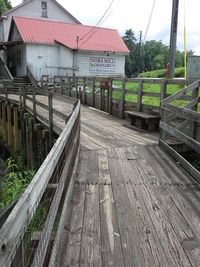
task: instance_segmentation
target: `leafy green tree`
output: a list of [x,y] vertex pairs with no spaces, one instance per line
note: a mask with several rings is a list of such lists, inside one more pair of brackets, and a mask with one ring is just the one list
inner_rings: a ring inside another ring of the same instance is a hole
[[6,0],[0,0],[0,14],[1,14],[12,8],[10,1]]
[[[135,36],[135,32],[131,29],[128,30],[127,29],[123,38],[123,39],[130,51],[130,55],[126,57],[125,68],[125,72],[128,77],[134,76],[138,76],[138,69],[141,72],[146,72],[155,70],[166,69],[167,64],[169,61],[169,46],[164,44],[160,41],[153,40],[147,41],[142,45],[140,54],[139,56],[140,46],[139,40]],[[176,60],[175,65],[177,67],[184,67],[184,52],[177,50],[175,60]],[[187,53],[187,55],[193,55],[194,52],[190,49]]]

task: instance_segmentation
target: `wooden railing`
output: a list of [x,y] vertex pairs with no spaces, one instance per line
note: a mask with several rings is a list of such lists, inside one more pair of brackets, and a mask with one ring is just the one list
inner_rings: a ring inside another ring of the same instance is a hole
[[[194,168],[167,144],[167,140],[169,140],[172,136],[177,141],[181,142],[194,151],[198,154],[200,154],[200,98],[200,91],[199,87],[200,85],[200,81],[196,81],[196,82],[183,89],[175,94],[168,97],[161,102],[161,120],[160,125],[161,131],[160,144],[178,160],[187,170],[191,175],[200,181],[200,173]],[[181,106],[177,106],[178,100],[180,104],[180,99],[185,99],[185,101]]]
[[[138,78],[130,79],[108,78],[72,77],[56,76],[51,80],[47,75],[43,77],[42,84],[54,91],[71,96],[75,98],[79,98],[83,104],[86,104],[114,115],[123,118],[125,117],[125,111],[134,110],[150,113],[160,113],[160,104],[163,99],[171,95],[174,91],[169,87],[176,86],[175,90],[177,91],[192,83],[192,80],[178,79],[174,80],[158,79],[150,79]],[[101,82],[105,80],[108,80],[108,89],[101,87]],[[188,96],[182,96],[181,100],[191,99]]]
[[[52,246],[52,241],[56,234],[59,219],[62,211],[63,199],[71,195],[74,181],[74,175],[76,171],[79,156],[80,134],[80,102],[76,101],[71,115],[66,118],[67,123],[56,142],[53,146],[50,152],[25,191],[20,198],[0,230],[0,266],[7,267],[11,265],[16,266],[43,266],[48,260],[48,254]],[[24,92],[20,92],[20,96],[18,101],[14,101],[15,105],[17,102],[27,109],[31,111],[34,116],[39,117],[36,108],[38,104],[35,98],[36,93],[33,87],[33,93],[32,98]],[[43,107],[49,110],[50,127],[53,127],[51,119],[54,111],[52,105],[52,94],[49,94],[49,100],[48,105]],[[1,93],[1,98],[11,101],[9,97],[10,93],[8,89],[3,97]],[[26,101],[33,101],[33,107],[31,108],[26,106]],[[53,96],[59,98],[59,94]],[[45,211],[46,214],[40,214]],[[42,224],[42,215],[44,220]],[[61,101],[64,101],[63,96]]]

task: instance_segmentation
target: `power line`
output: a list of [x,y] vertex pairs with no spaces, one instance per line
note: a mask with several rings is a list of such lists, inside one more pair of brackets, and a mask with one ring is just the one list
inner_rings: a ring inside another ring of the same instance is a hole
[[103,19],[106,15],[106,14],[109,10],[113,4],[114,0],[112,0],[110,4],[102,16],[96,24],[96,25],[91,28],[93,29],[91,29],[84,35],[80,38],[80,40],[84,39],[88,34],[94,30]]
[[154,0],[153,3],[150,15],[147,26],[144,36],[143,43],[145,42],[146,38],[148,32],[152,17],[155,5],[156,1],[157,0]]
[[93,35],[97,32],[99,28],[97,28],[97,27],[101,21],[105,18],[106,19],[110,16],[113,11],[113,10],[110,12],[106,18],[105,17],[108,12],[112,6],[114,2],[114,0],[112,0],[108,7],[99,20],[96,24],[96,25],[91,28],[93,29],[91,29],[83,36],[78,40],[82,40],[88,35],[89,35],[87,39],[79,46],[79,48],[83,46],[85,43],[89,41],[89,39],[91,39]]

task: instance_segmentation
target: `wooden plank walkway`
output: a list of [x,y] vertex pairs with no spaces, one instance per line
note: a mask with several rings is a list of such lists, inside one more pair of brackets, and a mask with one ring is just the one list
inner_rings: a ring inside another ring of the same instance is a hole
[[200,186],[184,173],[157,145],[157,135],[141,132],[124,127],[125,121],[111,118],[107,115],[82,107],[82,145],[81,158],[73,195],[71,221],[66,220],[66,227],[68,234],[60,253],[60,259],[59,266],[132,266],[200,266]]
[[[200,266],[200,186],[184,173],[158,146],[158,134],[141,131],[129,127],[127,121],[118,119],[83,106],[81,124],[81,151],[79,168],[73,192],[72,209],[70,216],[70,222],[66,217],[66,225],[65,229],[68,234],[62,233],[65,238],[60,253],[59,266],[128,266],[139,266],[143,267],[148,266]],[[71,112],[71,106],[67,106],[60,102],[54,101],[54,108],[63,113]],[[64,126],[64,120],[55,115],[54,122],[61,130]],[[48,116],[41,107],[38,107],[37,112],[47,118]],[[42,103],[47,103],[47,98],[41,97],[36,99]],[[27,105],[31,105],[27,100]]]

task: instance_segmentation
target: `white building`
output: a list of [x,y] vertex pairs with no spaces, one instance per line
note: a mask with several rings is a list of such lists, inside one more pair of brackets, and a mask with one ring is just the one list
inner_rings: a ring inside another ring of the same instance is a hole
[[[20,16],[12,16],[8,38],[0,44],[0,49],[4,50],[5,54],[4,60],[11,72],[13,76],[27,76],[27,65],[36,79],[36,80],[41,81],[43,75],[48,75],[49,77],[58,76],[68,76],[75,75],[80,77],[87,76],[124,76],[125,64],[125,57],[129,52],[124,42],[116,30],[82,25],[65,10],[54,0],[47,0],[45,6],[46,10],[45,17],[41,8],[41,3],[45,2],[40,0],[30,0],[21,4],[20,7],[14,9],[4,14],[14,14],[20,10]],[[25,16],[23,15],[28,5],[32,5],[32,9]],[[3,19],[4,28],[6,29],[7,25]],[[30,19],[27,15],[31,15]]]
[[9,32],[12,19],[13,16],[17,16],[35,18],[45,19],[63,22],[70,23],[80,24],[81,23],[66,10],[55,0],[24,0],[21,4],[2,14],[0,20],[0,41],[7,41],[8,39]]

